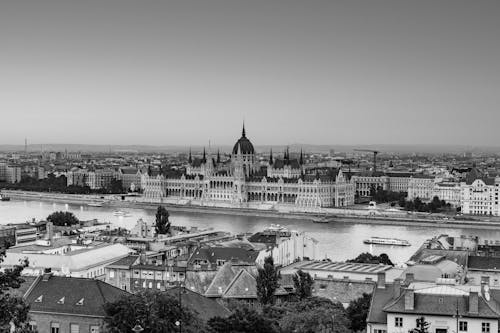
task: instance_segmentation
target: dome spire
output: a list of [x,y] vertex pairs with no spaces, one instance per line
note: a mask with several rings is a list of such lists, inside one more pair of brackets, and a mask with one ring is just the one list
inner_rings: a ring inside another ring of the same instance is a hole
[[270,149],[269,164],[269,165],[273,165],[273,161],[272,148]]
[[246,137],[245,124],[243,120],[242,133],[242,137]]
[[192,157],[191,146],[189,150],[189,154],[188,163],[191,164],[192,164]]
[[203,163],[206,163],[206,151],[204,146],[203,151],[203,158],[202,159]]
[[303,165],[303,152],[301,147],[300,157],[299,161],[300,165]]

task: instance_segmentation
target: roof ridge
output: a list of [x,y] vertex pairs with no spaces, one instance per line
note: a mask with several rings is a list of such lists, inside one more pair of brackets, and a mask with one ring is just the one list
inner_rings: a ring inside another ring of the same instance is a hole
[[249,274],[246,270],[242,269],[240,269],[240,271],[236,274],[232,280],[228,285],[222,294],[223,295],[225,295],[235,283],[238,278],[242,275],[244,271],[248,273]]
[[39,275],[32,283],[28,289],[27,290],[22,297],[25,301],[27,298],[31,293],[37,284],[41,281],[43,276],[41,275]]

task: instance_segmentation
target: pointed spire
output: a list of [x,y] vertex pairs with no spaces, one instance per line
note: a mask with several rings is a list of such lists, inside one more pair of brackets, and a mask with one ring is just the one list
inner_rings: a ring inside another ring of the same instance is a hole
[[188,163],[191,164],[192,164],[192,157],[191,146],[189,150],[189,154]]
[[303,152],[301,148],[299,163],[301,165],[303,165],[303,161],[304,163],[303,158]]
[[273,161],[272,148],[270,149],[269,164],[269,165],[273,165]]
[[218,148],[217,155],[217,163],[219,164],[221,162],[220,155],[220,151]]
[[244,120],[243,122],[242,133],[242,137],[246,137],[246,134]]
[[206,151],[204,146],[203,151],[203,158],[202,159],[203,163],[206,163]]

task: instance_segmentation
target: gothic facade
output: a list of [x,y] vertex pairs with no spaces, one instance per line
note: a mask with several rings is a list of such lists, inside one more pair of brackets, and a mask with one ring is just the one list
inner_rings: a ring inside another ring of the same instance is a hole
[[325,168],[305,169],[302,151],[299,159],[292,159],[287,148],[282,159],[273,158],[271,150],[268,163],[261,163],[256,159],[254,147],[246,135],[244,126],[242,135],[233,148],[230,159],[226,161],[221,161],[220,152],[214,157],[204,151],[202,158],[193,159],[190,151],[186,172],[180,176],[172,177],[167,177],[160,175],[153,176],[149,174],[142,175],[141,186],[144,198],[155,199],[174,197],[182,199],[229,203],[241,207],[248,203],[288,204],[303,207],[343,207],[354,204],[355,187],[354,182],[347,178],[340,169]]

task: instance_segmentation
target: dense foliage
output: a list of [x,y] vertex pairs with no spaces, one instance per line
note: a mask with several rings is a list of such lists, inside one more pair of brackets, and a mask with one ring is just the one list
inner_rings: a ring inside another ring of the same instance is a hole
[[79,224],[79,221],[77,217],[71,212],[58,211],[51,214],[47,217],[47,221],[51,222],[56,226],[69,226],[77,224]]
[[402,199],[404,200],[406,198],[407,194],[406,192],[397,192],[386,190],[384,190],[381,186],[375,187],[373,184],[370,189],[370,195],[373,201],[376,201],[377,203],[398,202]]
[[301,300],[312,296],[312,286],[314,282],[310,274],[301,270],[298,270],[297,274],[293,275],[293,279],[295,290],[296,296]]
[[169,234],[171,225],[169,221],[169,214],[167,210],[163,206],[159,206],[157,209],[155,224],[155,232],[158,234]]
[[278,269],[274,266],[274,262],[272,256],[269,256],[264,259],[264,263],[263,267],[258,269],[258,275],[256,279],[257,283],[257,295],[259,302],[263,305],[269,304],[273,304],[275,299],[274,294],[278,287],[279,286],[278,282],[280,277],[279,274]]
[[361,297],[355,300],[351,301],[346,311],[347,316],[350,322],[349,327],[353,332],[357,332],[362,331],[366,328],[366,321],[369,310],[371,299],[371,294],[364,293]]
[[347,262],[352,263],[361,263],[380,264],[384,264],[394,266],[394,265],[390,259],[387,254],[383,253],[378,256],[365,252],[366,253],[362,253],[357,257],[353,259],[347,260]]
[[197,315],[185,307],[181,307],[179,302],[176,298],[164,293],[146,291],[140,293],[127,295],[114,302],[105,304],[104,309],[107,315],[105,322],[109,332],[116,333],[130,332],[135,325],[139,325],[144,329],[143,333],[162,333],[179,332],[179,327],[176,322],[182,325],[182,332],[191,333],[199,332],[203,330],[203,326],[202,322]]
[[446,202],[445,200],[441,200],[435,195],[430,203],[425,203],[418,197],[411,201],[407,201],[403,199],[399,201],[399,205],[408,211],[426,212],[435,213],[446,211],[449,211],[451,208],[451,204]]
[[[6,269],[0,272],[0,332],[9,332],[12,324],[14,325],[15,331],[16,333],[27,332],[34,332],[28,328],[28,315],[29,307],[20,296],[15,296],[10,292],[14,289],[18,289],[24,281],[21,277],[21,271],[29,264],[26,261],[11,269]],[[0,264],[3,260],[4,253],[0,253]]]
[[288,302],[264,308],[263,312],[265,316],[274,322],[279,332],[287,332],[310,333],[316,332],[333,333],[345,333],[350,332],[349,327],[349,322],[346,316],[346,313],[341,303],[337,302],[333,302],[329,299],[317,297],[310,297],[308,298],[294,302]]
[[12,184],[8,183],[2,183],[2,188],[28,191],[47,192],[53,192],[73,194],[119,194],[124,193],[122,186],[122,181],[113,179],[108,187],[104,189],[92,189],[88,186],[83,186],[73,185],[67,186],[67,178],[63,175],[57,177],[53,174],[48,174],[47,178],[43,179],[39,179],[27,176],[24,176],[19,183]]
[[213,333],[231,333],[235,332],[242,333],[270,333],[279,332],[273,324],[273,322],[260,313],[253,309],[246,307],[241,307],[236,309],[228,318],[215,317],[210,319],[207,324],[207,331]]

